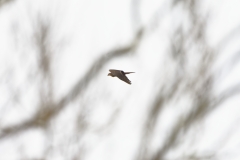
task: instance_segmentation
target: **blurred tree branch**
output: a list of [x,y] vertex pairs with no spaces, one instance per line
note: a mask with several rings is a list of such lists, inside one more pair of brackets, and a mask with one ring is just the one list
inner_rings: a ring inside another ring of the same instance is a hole
[[15,0],[0,0],[0,7],[2,7],[7,4]]
[[[199,0],[173,0],[172,6],[183,5],[183,8],[187,10],[188,16],[191,26],[187,34],[184,30],[182,26],[178,27],[173,36],[170,46],[170,51],[169,56],[177,66],[175,70],[171,74],[175,75],[173,80],[159,87],[157,92],[154,96],[153,102],[149,105],[146,119],[144,122],[139,148],[135,159],[140,160],[160,160],[164,159],[168,152],[179,145],[180,138],[184,137],[183,133],[188,132],[192,126],[210,114],[224,102],[230,98],[240,93],[240,83],[228,88],[219,95],[213,95],[212,91],[214,84],[214,73],[212,73],[211,68],[217,55],[213,51],[205,40],[205,33],[206,19],[200,16],[197,9]],[[51,45],[49,41],[49,35],[51,31],[51,27],[49,23],[39,19],[39,23],[35,26],[37,29],[34,35],[36,47],[38,51],[37,56],[38,65],[41,76],[39,91],[40,102],[37,110],[31,118],[25,121],[15,125],[1,128],[0,133],[0,140],[12,136],[19,134],[33,128],[41,128],[45,129],[54,118],[66,108],[69,104],[77,99],[88,87],[91,83],[99,74],[104,65],[110,61],[118,57],[123,56],[135,51],[138,47],[142,40],[147,27],[143,27],[138,30],[130,43],[125,46],[119,48],[115,48],[97,58],[82,77],[71,88],[58,102],[53,101],[53,78],[51,68],[53,54],[51,49]],[[192,109],[180,116],[173,126],[167,137],[164,141],[161,147],[157,148],[156,152],[152,152],[149,147],[153,139],[154,132],[157,127],[159,118],[163,110],[167,103],[183,95],[187,92],[191,94],[193,102]],[[198,49],[200,57],[200,61],[196,70],[194,75],[190,75],[187,71],[189,48],[193,46]],[[133,0],[132,16],[137,28],[141,25],[141,18],[139,12],[140,0]],[[193,160],[214,159],[215,153],[208,155],[186,154],[190,156],[182,156],[178,159]],[[235,65],[240,56],[238,52],[233,60]],[[13,0],[1,0],[0,5],[9,2]],[[192,46],[187,46],[188,41],[193,41]],[[85,126],[83,122],[80,127],[83,131]],[[80,115],[78,121],[83,120],[83,115]],[[232,34],[225,39],[228,41]],[[154,17],[158,14],[157,12],[152,16]],[[81,157],[79,153],[75,157]],[[115,117],[114,113],[111,117]],[[97,132],[102,129],[100,127]],[[222,44],[225,40],[219,43]]]
[[[60,112],[71,102],[75,100],[88,86],[91,82],[98,74],[105,64],[111,60],[120,56],[126,55],[130,52],[134,51],[139,44],[143,36],[144,29],[142,28],[136,32],[136,34],[131,42],[127,45],[123,47],[116,49],[114,49],[106,53],[103,53],[92,65],[86,73],[59,102],[55,103],[52,103],[54,102],[44,104],[44,106],[40,106],[39,109],[34,116],[30,119],[22,123],[12,126],[4,128],[1,129],[0,135],[0,139],[2,139],[9,136],[15,135],[21,132],[31,128],[44,127],[48,124],[51,119],[53,118]],[[41,47],[44,42],[42,39],[39,44],[41,48],[40,52],[43,57],[41,59],[40,64],[46,63],[46,59],[45,59],[44,55],[46,55],[44,49]],[[46,31],[43,27],[41,31],[43,35],[44,35]],[[43,69],[44,73],[48,69]]]
[[[156,95],[155,100],[150,107],[150,111],[143,130],[142,141],[140,144],[140,148],[138,152],[137,160],[141,159],[143,160],[150,159],[155,160],[159,160],[164,159],[164,157],[168,152],[170,150],[177,146],[179,139],[182,135],[182,131],[186,132],[198,121],[202,119],[208,115],[212,111],[225,101],[235,95],[240,93],[240,83],[231,88],[229,88],[220,95],[216,97],[212,94],[213,78],[213,74],[209,71],[213,63],[213,56],[215,56],[212,50],[208,45],[205,40],[204,32],[205,30],[205,19],[201,20],[196,8],[198,5],[199,1],[195,0],[183,0],[181,1],[175,1],[174,5],[180,4],[185,5],[188,11],[192,27],[189,32],[188,36],[180,36],[180,41],[176,40],[176,33],[174,36],[173,42],[171,46],[172,50],[172,54],[175,59],[178,63],[179,68],[176,68],[181,70],[182,76],[178,77],[173,85],[169,84],[171,88],[168,95],[164,94],[162,88],[159,89],[159,93]],[[155,154],[151,155],[149,152],[149,144],[152,142],[151,139],[157,124],[158,124],[157,119],[160,115],[162,109],[168,100],[172,100],[175,95],[176,95],[177,91],[182,94],[187,91],[191,92],[194,97],[194,104],[191,111],[188,114],[181,117],[179,119],[173,127],[168,137],[165,141],[161,148],[159,148]],[[188,49],[183,47],[185,45],[187,38],[192,39],[197,46],[202,46],[205,48],[201,54],[202,58],[199,64],[199,68],[196,73],[197,73],[195,78],[190,78],[186,73],[185,75],[184,65],[186,65],[186,54]],[[214,157],[197,157],[194,155],[185,159],[204,159],[208,158],[211,159]],[[178,90],[179,86],[181,86],[185,83],[187,83],[185,90]],[[178,76],[178,70],[174,73]],[[181,33],[181,29],[177,32]]]

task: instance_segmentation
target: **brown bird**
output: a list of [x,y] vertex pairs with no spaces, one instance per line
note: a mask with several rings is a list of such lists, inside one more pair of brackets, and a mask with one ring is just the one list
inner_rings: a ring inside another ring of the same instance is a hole
[[121,80],[129,84],[131,84],[131,82],[126,76],[126,74],[134,73],[136,72],[125,72],[121,70],[110,69],[109,71],[112,73],[108,73],[108,76],[117,77]]

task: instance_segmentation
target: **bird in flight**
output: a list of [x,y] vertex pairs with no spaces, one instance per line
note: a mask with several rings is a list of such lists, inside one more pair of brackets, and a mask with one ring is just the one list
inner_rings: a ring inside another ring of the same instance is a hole
[[117,77],[121,80],[129,84],[131,84],[131,82],[126,76],[126,74],[134,73],[136,72],[125,72],[121,70],[110,69],[109,71],[111,72],[107,74],[109,75],[107,76],[116,77]]

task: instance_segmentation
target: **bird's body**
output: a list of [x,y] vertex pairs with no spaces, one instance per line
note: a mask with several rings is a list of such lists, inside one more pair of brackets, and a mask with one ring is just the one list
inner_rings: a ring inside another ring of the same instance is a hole
[[107,75],[113,77],[117,77],[121,80],[129,84],[131,84],[131,82],[126,76],[126,74],[134,73],[136,72],[125,72],[121,70],[110,69],[109,71],[111,72]]

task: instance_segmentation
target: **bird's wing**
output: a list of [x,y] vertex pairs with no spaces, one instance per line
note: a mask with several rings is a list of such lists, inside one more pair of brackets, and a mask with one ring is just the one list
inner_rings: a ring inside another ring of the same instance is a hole
[[113,69],[109,69],[110,72],[114,74],[115,73],[117,73],[121,71],[119,70]]
[[109,71],[115,76],[117,76],[123,73],[123,74],[125,73],[121,70],[110,69]]
[[131,84],[131,81],[126,77],[124,72],[120,70],[110,69],[109,71],[114,75],[116,76],[121,80],[129,84]]
[[123,75],[120,71],[119,74],[117,76],[119,79],[129,84],[131,84],[131,82],[125,75],[124,73]]

